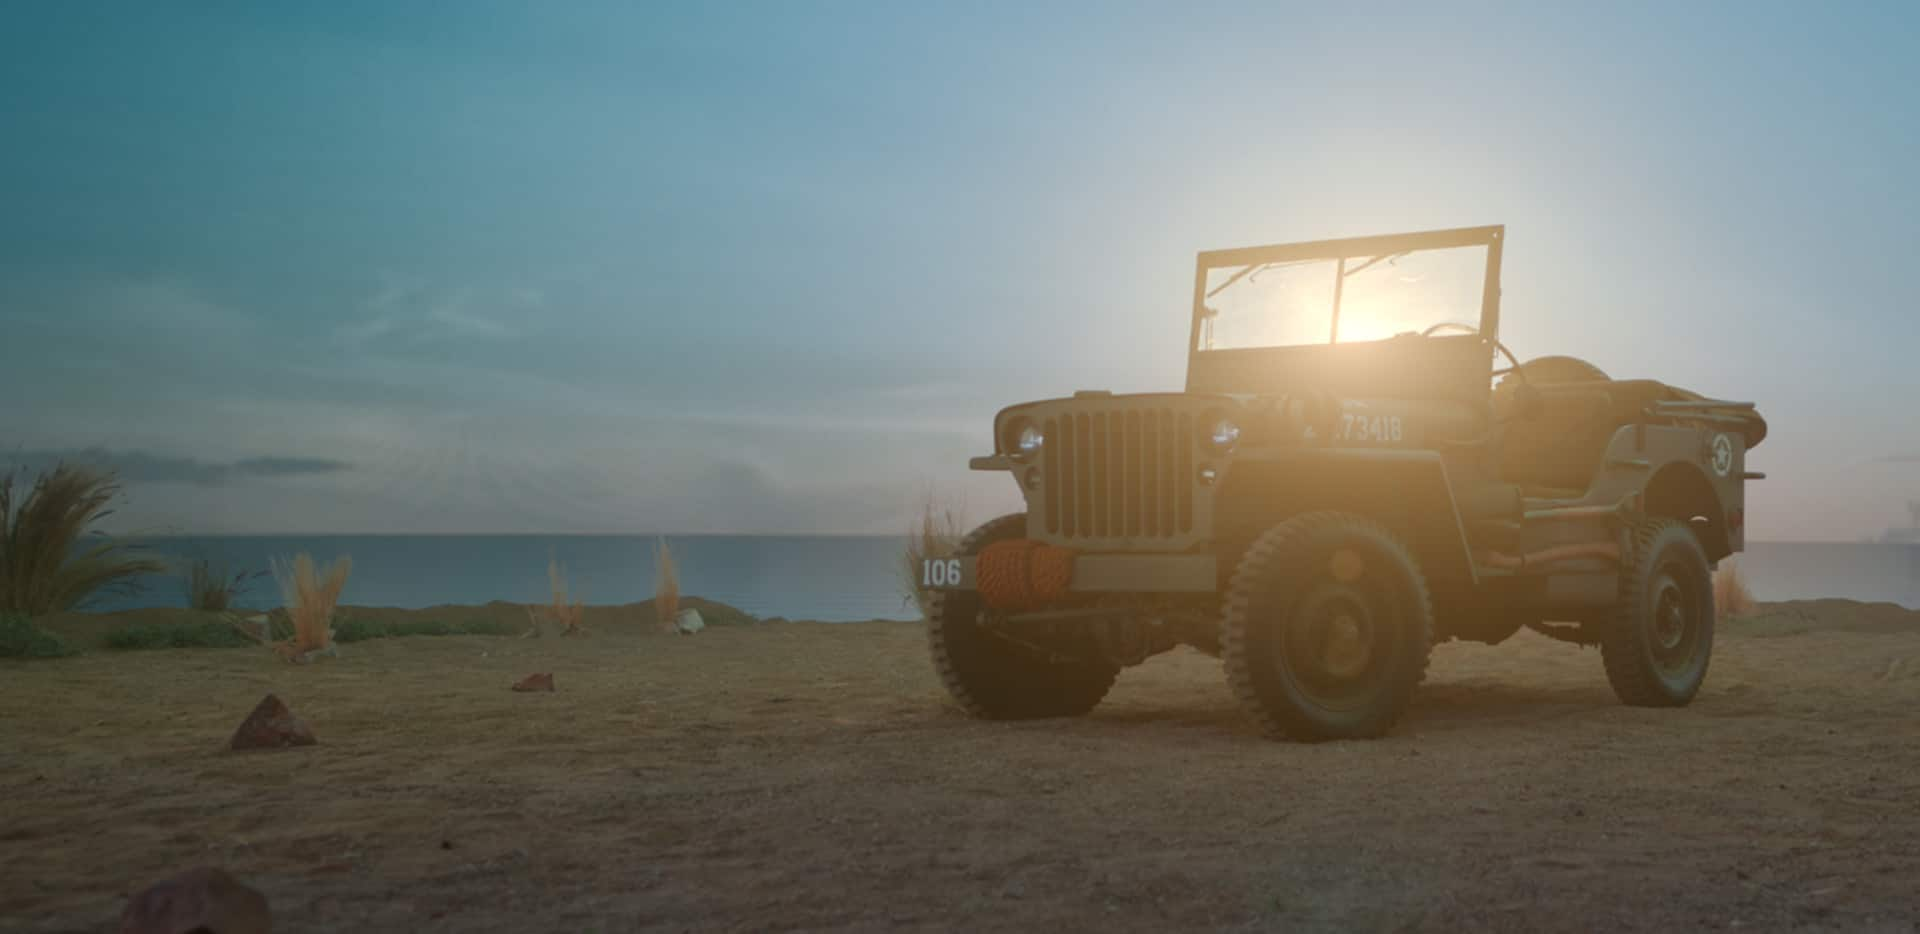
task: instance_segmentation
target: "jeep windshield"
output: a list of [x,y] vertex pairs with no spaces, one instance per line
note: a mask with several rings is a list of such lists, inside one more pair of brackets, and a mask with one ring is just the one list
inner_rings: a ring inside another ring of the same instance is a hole
[[[1228,350],[1374,341],[1405,334],[1469,332],[1482,326],[1484,288],[1489,274],[1489,243],[1452,244],[1463,231],[1345,241],[1361,250],[1348,254],[1340,241],[1202,254],[1195,335],[1197,351]],[[1422,238],[1438,240],[1433,248],[1421,244]]]

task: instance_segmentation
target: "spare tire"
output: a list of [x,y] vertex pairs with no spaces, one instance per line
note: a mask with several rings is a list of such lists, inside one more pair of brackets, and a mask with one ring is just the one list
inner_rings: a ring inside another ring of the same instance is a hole
[[1518,373],[1510,373],[1502,378],[1499,384],[1502,388],[1507,387],[1509,383],[1550,384],[1609,381],[1610,377],[1598,367],[1580,358],[1562,355],[1551,355],[1532,359],[1520,365]]

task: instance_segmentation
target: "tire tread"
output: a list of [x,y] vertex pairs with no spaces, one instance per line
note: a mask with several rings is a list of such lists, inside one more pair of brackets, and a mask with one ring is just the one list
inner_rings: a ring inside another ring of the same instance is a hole
[[[930,598],[926,624],[931,661],[944,688],[962,710],[977,718],[999,720],[1028,719],[1085,715],[1098,705],[1117,678],[1118,667],[1094,661],[1072,666],[1043,664],[1011,650],[994,654],[992,672],[979,671],[962,660],[967,652],[960,627],[974,624],[947,616],[954,604],[979,599],[952,591],[936,591]],[[1025,534],[1027,515],[1017,512],[988,521],[964,536],[953,554],[965,556],[975,555],[989,543]],[[974,652],[991,651],[984,642],[972,646]]]
[[[1680,707],[1690,702],[1700,684],[1678,696],[1668,689],[1648,660],[1647,630],[1638,616],[1645,612],[1645,589],[1655,568],[1654,553],[1661,537],[1678,528],[1699,552],[1699,545],[1690,528],[1675,519],[1653,518],[1635,522],[1629,529],[1630,554],[1623,556],[1619,595],[1600,640],[1602,663],[1608,680],[1617,697],[1626,705],[1641,707]],[[1702,667],[1700,679],[1703,683],[1710,658],[1714,609],[1710,577],[1700,593],[1707,632],[1709,659]],[[1704,552],[1700,551],[1700,561],[1705,564]]]
[[[1417,634],[1418,649],[1416,669],[1406,689],[1410,691],[1424,680],[1430,659],[1433,619],[1431,599],[1412,553],[1397,536],[1378,522],[1345,512],[1319,511],[1298,515],[1263,532],[1242,555],[1231,578],[1223,607],[1221,629],[1221,656],[1229,684],[1241,706],[1265,734],[1309,741],[1330,738],[1282,699],[1272,698],[1257,685],[1247,641],[1255,620],[1250,616],[1255,594],[1280,570],[1301,557],[1298,553],[1330,530],[1345,528],[1381,537],[1414,572],[1416,605],[1412,615],[1423,631]],[[1357,734],[1355,738],[1384,735],[1398,719],[1398,710],[1382,721]]]

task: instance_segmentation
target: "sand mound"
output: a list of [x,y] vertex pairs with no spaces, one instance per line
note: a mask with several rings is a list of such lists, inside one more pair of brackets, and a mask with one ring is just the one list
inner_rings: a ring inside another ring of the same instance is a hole
[[1867,603],[1844,599],[1829,598],[1759,604],[1756,613],[1733,621],[1727,625],[1754,629],[1756,634],[1791,634],[1816,630],[1861,633],[1920,633],[1920,611],[1885,602]]
[[[435,623],[500,632],[522,632],[529,626],[527,604],[496,601],[478,605],[443,604],[418,609],[343,605],[336,610],[335,630],[347,621],[386,625]],[[40,621],[43,626],[78,649],[105,649],[108,636],[115,631],[134,626],[184,626],[226,621],[229,615],[172,607],[152,607],[101,613],[75,612],[52,615]],[[652,600],[620,605],[585,607],[584,626],[593,634],[653,636],[668,630],[659,624]],[[758,625],[762,620],[733,606],[696,597],[684,597],[680,607],[697,609],[708,627]],[[236,608],[231,615],[246,618],[270,611]]]
[[[493,600],[481,605],[446,604],[417,609],[347,605],[340,608],[337,614],[342,618],[389,624],[411,622],[442,621],[454,623],[481,621],[524,627],[527,623],[527,604]],[[653,632],[661,629],[653,600],[634,603],[585,607],[583,624],[588,631],[630,631]],[[681,608],[697,608],[708,625],[751,625],[761,622],[758,618],[735,607],[695,597],[685,597],[680,602]]]

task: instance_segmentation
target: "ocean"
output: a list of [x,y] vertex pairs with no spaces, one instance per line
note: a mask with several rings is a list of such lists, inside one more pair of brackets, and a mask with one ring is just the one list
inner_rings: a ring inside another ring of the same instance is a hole
[[[418,608],[441,604],[477,604],[495,600],[536,604],[548,598],[548,558],[563,564],[575,597],[591,604],[620,604],[650,599],[653,591],[653,536],[397,536],[243,536],[150,538],[137,543],[151,554],[174,559],[207,558],[235,570],[266,570],[270,559],[306,551],[322,562],[351,555],[354,568],[342,600],[348,604]],[[918,618],[904,597],[901,566],[905,539],[894,536],[688,536],[668,537],[680,572],[682,592],[730,604],[756,615],[832,621]],[[1920,610],[1920,544],[1754,543],[1737,560],[1757,599],[1766,601],[1826,597],[1895,603]],[[184,606],[185,594],[179,574],[145,579],[138,594],[104,596],[90,608],[108,610],[140,606]],[[241,605],[262,608],[281,605],[278,589],[270,577],[262,577],[242,596]]]
[[[653,597],[655,536],[386,535],[382,536],[246,536],[150,538],[137,542],[148,554],[188,560],[204,557],[235,570],[266,570],[272,557],[285,558],[303,550],[322,563],[343,555],[353,558],[352,574],[341,599],[344,604],[419,608],[442,604],[478,604],[496,600],[539,604],[549,600],[548,565],[551,558],[563,566],[573,598],[594,605],[634,603]],[[831,621],[919,618],[905,599],[902,536],[754,536],[688,535],[666,537],[678,568],[682,593],[730,604],[755,615]],[[140,594],[101,599],[95,609],[185,604],[183,583],[178,574],[143,580]],[[278,588],[270,575],[257,580],[239,603],[260,609],[282,605]]]

